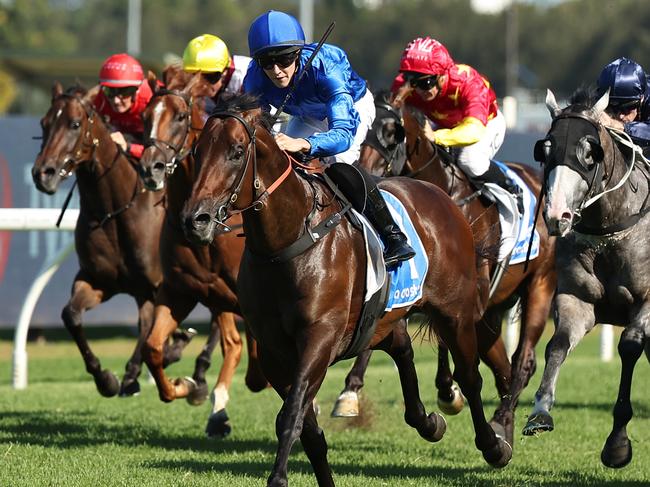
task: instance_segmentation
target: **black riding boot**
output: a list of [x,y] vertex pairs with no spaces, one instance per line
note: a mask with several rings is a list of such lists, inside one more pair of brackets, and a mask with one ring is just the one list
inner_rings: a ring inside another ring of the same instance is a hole
[[399,262],[408,260],[415,256],[415,251],[408,243],[406,237],[399,227],[394,221],[389,209],[380,192],[376,185],[368,190],[366,205],[364,214],[373,226],[378,232],[385,246],[384,257],[386,267],[391,267]]
[[524,210],[523,205],[523,193],[521,189],[513,180],[506,176],[496,164],[491,160],[489,168],[483,175],[471,177],[472,182],[478,187],[482,187],[484,183],[488,182],[493,183],[504,189],[513,195],[515,198],[520,215],[523,215]]

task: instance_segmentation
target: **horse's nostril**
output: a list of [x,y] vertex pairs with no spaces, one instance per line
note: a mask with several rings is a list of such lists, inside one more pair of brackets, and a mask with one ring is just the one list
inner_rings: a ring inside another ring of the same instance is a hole
[[562,213],[561,218],[561,219],[566,220],[571,220],[572,216],[571,212],[567,211],[566,211]]
[[211,219],[210,215],[207,213],[200,213],[194,217],[194,223],[196,227],[204,227],[208,225],[210,223]]
[[156,161],[152,166],[152,171],[153,173],[157,173],[164,172],[165,170],[165,163],[160,161]]
[[46,167],[42,172],[42,174],[46,176],[51,177],[55,175],[56,171],[54,167]]

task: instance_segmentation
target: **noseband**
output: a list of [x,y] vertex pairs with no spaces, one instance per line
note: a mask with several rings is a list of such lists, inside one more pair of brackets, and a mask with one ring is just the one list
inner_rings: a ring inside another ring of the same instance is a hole
[[184,101],[188,108],[187,112],[188,116],[184,135],[181,144],[177,146],[167,141],[152,137],[149,137],[145,142],[146,147],[153,146],[163,153],[165,160],[165,169],[167,174],[171,175],[174,171],[179,163],[191,153],[192,147],[185,147],[189,138],[191,131],[201,131],[202,128],[192,127],[192,115],[193,99],[181,91],[163,89],[158,91],[154,94],[154,98],[169,95],[179,97]]

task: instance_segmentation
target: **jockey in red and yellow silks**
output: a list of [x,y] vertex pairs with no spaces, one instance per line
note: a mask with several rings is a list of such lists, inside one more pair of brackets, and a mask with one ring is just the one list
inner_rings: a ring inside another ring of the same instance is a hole
[[476,186],[480,187],[486,182],[494,183],[517,197],[518,203],[522,202],[519,188],[491,161],[502,144],[505,134],[505,120],[498,108],[495,94],[488,81],[470,66],[455,63],[446,48],[439,42],[429,37],[415,39],[409,43],[403,53],[400,64],[400,72],[393,82],[392,90],[394,94],[407,83],[413,90],[405,99],[405,103],[420,109],[435,124],[433,129],[427,125],[425,133],[428,139],[441,146],[457,148],[457,162],[459,166]]

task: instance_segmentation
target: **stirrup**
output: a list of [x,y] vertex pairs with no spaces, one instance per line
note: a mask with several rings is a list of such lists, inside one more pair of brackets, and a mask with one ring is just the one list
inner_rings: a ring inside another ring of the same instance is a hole
[[[406,261],[414,257],[416,253],[412,247],[408,244],[405,238],[400,241],[392,248],[387,248],[384,257],[386,267],[390,267],[400,262]],[[391,250],[390,254],[387,250]]]

